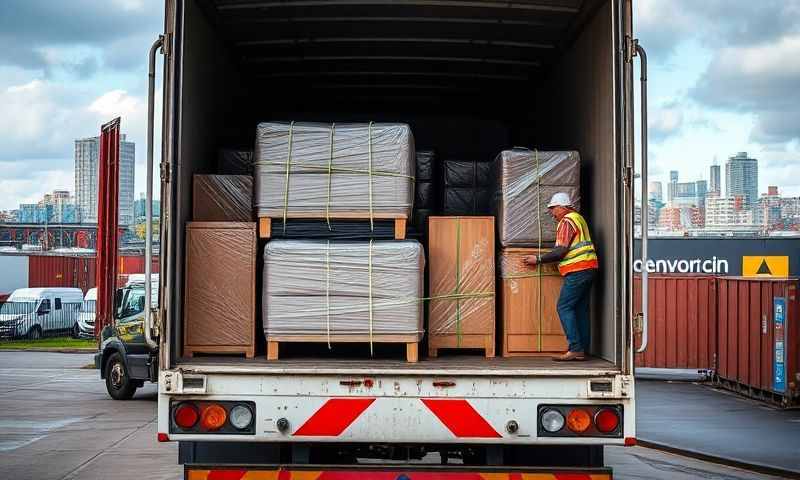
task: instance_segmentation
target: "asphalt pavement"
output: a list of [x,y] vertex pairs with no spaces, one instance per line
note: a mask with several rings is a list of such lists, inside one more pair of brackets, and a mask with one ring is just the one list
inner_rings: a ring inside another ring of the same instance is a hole
[[791,471],[800,476],[800,410],[783,410],[704,384],[682,382],[636,381],[637,409],[637,438],[648,442],[703,455],[722,458],[741,463]]
[[[0,478],[19,480],[70,480],[74,479],[101,480],[182,479],[182,469],[177,463],[177,444],[156,442],[156,390],[154,385],[148,385],[138,391],[133,401],[125,402],[113,401],[108,396],[96,370],[80,368],[92,362],[91,355],[31,352],[0,352]],[[614,469],[615,479],[682,480],[697,479],[724,480],[766,479],[778,478],[641,447],[606,447],[606,463]]]

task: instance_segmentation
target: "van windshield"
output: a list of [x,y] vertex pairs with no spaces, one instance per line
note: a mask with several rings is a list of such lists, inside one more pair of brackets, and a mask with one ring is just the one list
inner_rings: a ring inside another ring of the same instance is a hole
[[0,304],[0,314],[12,315],[29,314],[35,311],[37,303],[34,299],[19,299]]
[[81,307],[81,312],[94,313],[96,310],[96,300],[84,300]]

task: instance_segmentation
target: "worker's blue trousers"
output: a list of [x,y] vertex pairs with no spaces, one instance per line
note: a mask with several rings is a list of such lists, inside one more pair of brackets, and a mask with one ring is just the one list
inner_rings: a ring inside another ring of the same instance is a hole
[[591,286],[595,275],[596,269],[589,269],[567,274],[564,279],[557,305],[557,310],[561,323],[569,344],[568,351],[589,353],[591,340],[590,335],[590,324],[589,311]]

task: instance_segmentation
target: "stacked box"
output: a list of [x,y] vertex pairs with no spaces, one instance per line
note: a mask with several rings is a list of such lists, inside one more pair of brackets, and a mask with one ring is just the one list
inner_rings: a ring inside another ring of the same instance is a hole
[[451,217],[435,216],[429,218],[428,242],[430,269],[429,285],[431,299],[429,303],[429,356],[436,357],[440,348],[483,348],[487,357],[494,357],[495,327],[495,282],[494,217]]
[[548,253],[550,249],[526,248],[505,248],[500,250],[499,265],[501,285],[499,289],[500,298],[502,353],[503,357],[520,356],[532,356],[566,351],[568,344],[560,323],[556,307],[563,280],[558,271],[556,264],[547,264],[531,267],[525,264],[524,256]]
[[558,192],[566,192],[573,201],[575,207],[579,208],[580,158],[577,151],[535,151],[516,148],[501,152],[495,160],[496,180],[495,208],[500,242],[503,247],[515,246],[524,247],[538,246],[543,243],[551,243],[555,241],[556,224],[547,211],[547,205],[552,195]]
[[484,162],[447,159],[442,164],[443,191],[442,200],[442,212],[447,215],[485,215],[491,212],[492,177],[492,162]]
[[184,322],[184,354],[191,357],[195,352],[214,353],[243,353],[249,358],[254,357],[255,343],[255,319],[256,243],[255,222],[188,222],[186,228],[186,260]]
[[248,222],[252,220],[253,177],[248,175],[193,175],[193,221],[221,222]]
[[255,152],[255,207],[259,217],[284,217],[324,218],[331,216],[354,218],[369,218],[371,214],[379,218],[409,217],[413,199],[414,157],[414,141],[409,125],[385,123],[365,124],[334,124],[279,122],[260,123],[257,128]]
[[438,198],[436,183],[435,167],[437,162],[436,153],[432,150],[416,150],[416,157],[415,193],[412,225],[416,231],[423,235],[427,232],[427,221],[430,216],[434,214],[437,208]]
[[328,335],[401,335],[422,336],[422,311],[424,255],[422,247],[417,241],[370,241],[348,242],[313,240],[274,240],[267,243],[264,251],[263,304],[264,332],[267,338],[285,336],[308,336],[311,342]]

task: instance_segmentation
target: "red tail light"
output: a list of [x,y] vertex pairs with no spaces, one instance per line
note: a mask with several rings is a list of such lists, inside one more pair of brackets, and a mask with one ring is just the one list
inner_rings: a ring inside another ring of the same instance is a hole
[[175,424],[184,429],[190,429],[196,424],[199,418],[199,414],[196,407],[190,404],[182,404],[175,410],[174,417]]
[[594,420],[597,430],[603,433],[610,433],[615,431],[619,425],[619,415],[614,409],[602,409],[596,413]]
[[205,407],[201,415],[201,428],[208,430],[218,430],[224,426],[227,419],[227,413],[224,407],[218,404],[212,404]]

